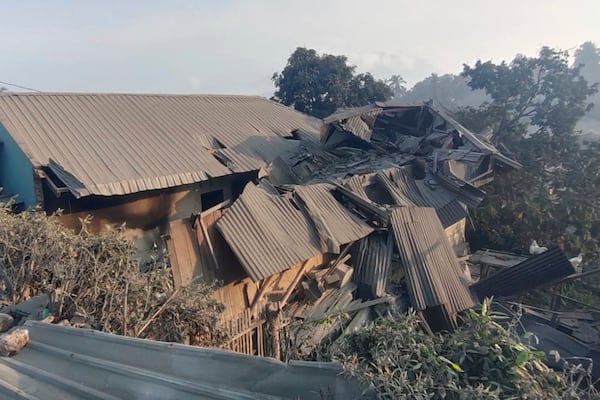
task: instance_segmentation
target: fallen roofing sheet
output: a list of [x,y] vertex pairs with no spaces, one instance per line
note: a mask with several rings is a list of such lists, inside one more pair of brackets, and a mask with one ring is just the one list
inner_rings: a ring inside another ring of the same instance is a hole
[[269,192],[263,187],[248,183],[240,196],[222,217],[216,222],[217,228],[231,248],[248,274],[253,280],[258,281],[287,269],[322,252],[317,232],[311,228],[311,220],[294,206],[290,200]]
[[339,202],[335,198],[332,193],[333,186],[328,184],[322,183],[295,187],[295,198],[299,199],[301,204],[308,213],[321,237],[327,246],[327,252],[339,253],[341,246],[369,235],[374,229],[354,215]]
[[264,182],[257,186],[249,182],[242,194],[216,224],[223,237],[232,249],[251,278],[257,281],[287,269],[320,253],[339,253],[341,246],[369,235],[374,230],[368,224],[357,217],[336,200],[332,193],[333,186],[325,183],[295,187],[293,198],[288,195],[279,195],[268,183]]
[[557,247],[553,247],[542,253],[531,257],[524,261],[514,266],[503,269],[492,275],[475,283],[472,288],[477,295],[479,299],[495,296],[509,296],[518,294],[537,287],[545,285],[575,273],[575,270],[561,249]]
[[[293,137],[292,131],[298,130],[318,137],[321,121],[264,98],[251,96],[111,94],[28,93],[28,94],[0,94],[0,119],[2,123],[36,168],[47,166],[68,188],[77,197],[92,195],[120,195],[193,183],[236,172],[256,170],[278,156],[298,151],[299,141],[284,139]],[[226,167],[210,152],[222,152],[229,163]]]
[[354,245],[351,251],[351,264],[354,268],[352,280],[359,285],[366,285],[373,296],[380,297],[385,294],[390,273],[393,249],[393,244],[391,232],[375,232],[360,241]]
[[30,343],[13,357],[0,357],[0,398],[5,399],[83,400],[94,399],[150,399],[232,399],[322,399],[322,393],[331,393],[335,398],[354,399],[362,398],[358,384],[343,377],[338,364],[317,362],[291,362],[287,365],[273,359],[246,355],[224,350],[192,347],[178,344],[151,341],[32,321],[28,321],[25,326],[29,331]]
[[[473,307],[474,302],[466,283],[462,278],[462,271],[457,258],[446,236],[443,228],[433,208],[399,207],[392,212],[391,221],[392,229],[402,263],[405,268],[410,301],[416,310],[422,310],[433,309],[441,307],[445,320],[453,320],[458,312]],[[428,318],[429,325],[449,327],[445,326],[446,321],[438,320],[434,321]],[[433,314],[437,320],[437,310]]]
[[[342,109],[323,119],[326,125],[321,134],[321,142],[328,147],[336,147],[353,136],[365,143],[377,142],[382,138],[395,143],[396,147],[406,152],[414,152],[423,146],[423,150],[437,142],[437,147],[445,148],[449,144],[453,144],[453,139],[459,139],[454,145],[454,149],[445,149],[452,151],[458,146],[463,162],[466,153],[473,151],[480,153],[470,155],[468,161],[476,162],[480,160],[482,155],[489,154],[501,162],[513,168],[521,168],[520,164],[504,155],[494,146],[467,129],[446,113],[434,107],[431,102],[376,102],[367,106],[350,109]],[[458,138],[452,136],[458,134]]]
[[393,168],[378,172],[375,176],[376,180],[384,187],[395,201],[397,205],[404,206],[431,207],[435,209],[444,227],[448,227],[459,221],[468,215],[466,208],[458,200],[459,195],[448,190],[440,184],[435,177],[430,177],[427,181],[414,179],[409,167]]

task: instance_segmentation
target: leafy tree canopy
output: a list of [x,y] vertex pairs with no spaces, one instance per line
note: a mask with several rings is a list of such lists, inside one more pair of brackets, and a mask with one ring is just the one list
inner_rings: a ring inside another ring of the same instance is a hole
[[597,85],[590,85],[581,74],[581,66],[570,66],[567,52],[544,47],[537,57],[518,56],[510,63],[503,62],[499,64],[478,61],[473,67],[465,65],[462,76],[469,78],[469,86],[473,89],[483,89],[493,99],[483,105],[484,109],[496,119],[496,139],[500,140],[511,136],[522,137],[530,132],[523,127],[532,127],[534,135],[572,135],[577,121],[590,109],[590,105],[586,103],[586,99],[597,91]]
[[[588,41],[582,44],[575,52],[574,65],[578,66],[581,65],[581,74],[589,83],[596,83],[600,82],[600,48],[593,43]],[[590,100],[595,106],[588,114],[589,117],[600,120],[600,94],[598,93],[590,98]]]
[[483,90],[472,90],[468,85],[468,81],[464,77],[451,74],[447,74],[441,75],[433,74],[418,82],[413,87],[402,95],[400,99],[406,101],[426,101],[430,99],[434,100],[435,104],[448,110],[454,111],[461,107],[476,107],[480,105],[485,101],[489,99]]
[[370,73],[355,74],[356,67],[348,64],[347,57],[327,54],[320,55],[313,49],[298,47],[290,56],[286,66],[281,73],[274,73],[272,79],[277,89],[274,95],[274,99],[305,113],[321,118],[331,114],[338,108],[360,106],[376,101],[385,101],[392,97],[393,93],[389,86],[383,81],[375,79]]
[[524,165],[523,169],[498,178],[487,190],[488,196],[484,207],[476,211],[477,232],[472,239],[475,245],[500,247],[509,250],[525,250],[533,238],[545,243],[562,243],[566,250],[575,255],[580,251],[585,252],[588,259],[598,257],[598,246],[592,232],[593,224],[600,219],[600,149],[592,147],[584,148],[580,146],[575,125],[589,108],[587,98],[597,92],[597,85],[588,83],[582,75],[581,65],[569,66],[568,53],[544,47],[537,57],[518,56],[510,63],[477,62],[473,67],[465,65],[463,76],[469,79],[470,88],[485,90],[491,99],[477,108],[462,109],[458,114],[459,119],[478,130],[483,122],[494,127],[494,143],[505,145],[514,152],[514,156]]

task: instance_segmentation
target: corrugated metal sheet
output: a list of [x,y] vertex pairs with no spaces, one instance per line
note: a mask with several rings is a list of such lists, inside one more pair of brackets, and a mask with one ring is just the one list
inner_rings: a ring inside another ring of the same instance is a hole
[[377,113],[383,111],[383,108],[377,107],[374,103],[369,105],[360,107],[352,108],[344,108],[337,110],[332,114],[324,118],[323,121],[326,124],[337,121],[344,120],[350,118],[354,116],[359,116],[365,114],[370,114]]
[[300,199],[302,204],[306,209],[322,239],[328,246],[328,252],[338,253],[340,250],[340,246],[362,238],[370,234],[374,230],[367,224],[358,218],[336,200],[331,191],[333,186],[324,183],[295,187],[295,196]]
[[[320,121],[277,103],[258,97],[246,96],[103,94],[4,94],[0,96],[0,121],[36,167],[49,166],[76,196],[99,195],[118,195],[189,184],[228,174],[256,169],[297,145],[283,137],[292,137],[291,131],[297,130],[319,136]],[[225,167],[210,152],[223,147],[222,151],[232,160],[231,168]]]
[[365,175],[354,175],[348,179],[344,182],[344,186],[348,187],[352,191],[356,194],[364,198],[368,198],[365,188],[367,182],[369,178]]
[[467,213],[463,204],[455,199],[440,208],[436,208],[436,212],[444,228],[450,227],[467,216]]
[[495,146],[490,143],[485,141],[477,135],[466,128],[444,111],[430,107],[432,111],[444,119],[449,123],[472,145],[481,152],[494,155],[494,157],[505,164],[514,168],[521,168],[522,165],[501,153]]
[[[432,114],[444,120],[453,128],[475,149],[479,152],[486,154],[491,154],[501,162],[514,168],[520,168],[521,164],[504,155],[495,147],[464,127],[448,114],[434,107],[430,103],[418,102],[403,102],[389,101],[387,102],[378,102],[362,107],[347,109],[342,109],[327,117],[323,120],[326,125],[323,130],[325,133],[329,131],[329,124],[339,121],[346,120],[375,112],[380,113],[391,113],[399,111],[420,108],[428,109]],[[348,130],[350,132],[361,138],[368,136],[370,140],[370,135],[365,133],[363,127],[356,131]],[[321,137],[323,144],[329,138],[324,133]]]
[[462,180],[452,177],[451,172],[448,171],[448,166],[444,165],[442,173],[438,172],[435,176],[437,182],[448,190],[456,194],[458,198],[462,202],[468,206],[475,208],[485,199],[485,193],[481,190],[470,184]]
[[515,266],[503,269],[495,274],[472,285],[472,288],[480,299],[493,296],[510,296],[525,292],[534,288],[548,284],[571,274],[575,273],[575,271],[565,255],[559,247],[553,247],[542,253],[531,257]]
[[438,161],[449,160],[458,160],[467,162],[478,163],[485,154],[471,150],[451,149],[435,149],[434,152],[434,156]]
[[30,343],[13,357],[0,357],[0,399],[55,400],[90,400],[143,399],[152,400],[175,399],[181,400],[202,399],[300,399],[322,400],[321,391],[331,393],[335,398],[346,399],[363,398],[357,381],[344,377],[338,364],[325,362],[292,362],[285,364],[270,358],[245,355],[225,350],[194,347],[171,343],[158,342],[103,333],[95,331],[29,321],[25,325],[30,335]]
[[353,116],[349,118],[342,123],[341,124],[342,128],[351,132],[355,135],[368,142],[370,141],[372,132],[371,131],[371,127],[359,116]]
[[[474,303],[466,283],[461,279],[462,273],[458,260],[446,236],[434,208],[401,207],[392,211],[391,225],[402,263],[405,267],[410,300],[416,310],[438,309],[441,305],[443,310],[451,320],[460,311],[472,307]],[[440,325],[435,321],[428,321],[434,325]],[[434,313],[438,319],[437,311]]]
[[385,232],[374,232],[354,245],[351,251],[351,257],[350,262],[354,269],[352,280],[356,283],[368,286],[374,296],[380,297],[384,295],[386,290],[390,271],[393,250],[392,235],[390,231]]
[[322,252],[317,231],[311,229],[311,220],[292,204],[291,200],[269,193],[260,186],[249,183],[240,196],[216,224],[218,228],[248,274],[253,280],[257,281],[285,270]]
[[376,173],[375,179],[386,189],[397,205],[403,206],[434,207],[443,226],[447,227],[459,221],[467,216],[467,209],[457,200],[457,195],[441,186],[434,177],[428,177],[430,182],[426,183],[425,180],[415,180],[409,168],[393,168]]

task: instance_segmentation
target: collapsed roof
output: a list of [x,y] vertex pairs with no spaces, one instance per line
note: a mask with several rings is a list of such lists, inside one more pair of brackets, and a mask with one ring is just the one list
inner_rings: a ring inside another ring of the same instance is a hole
[[348,146],[375,149],[385,152],[409,154],[414,156],[430,158],[433,165],[433,173],[444,166],[452,171],[453,175],[468,182],[475,182],[487,176],[496,163],[512,168],[519,168],[520,164],[503,154],[490,143],[467,129],[446,113],[433,107],[431,103],[377,102],[364,107],[340,110],[324,119],[325,126],[321,129],[321,142],[328,150]]
[[378,103],[365,107],[340,111],[325,119],[320,143],[306,143],[302,151],[287,159],[277,158],[266,168],[258,185],[251,183],[215,224],[252,281],[258,281],[301,264],[317,254],[342,254],[350,249],[350,265],[355,289],[339,288],[351,300],[353,295],[366,299],[385,296],[388,291],[396,253],[407,277],[410,302],[415,309],[422,312],[433,330],[451,329],[459,312],[473,306],[474,302],[453,247],[444,230],[464,220],[470,207],[477,207],[486,195],[478,187],[489,181],[498,167],[515,168],[519,165],[444,114],[425,103]]

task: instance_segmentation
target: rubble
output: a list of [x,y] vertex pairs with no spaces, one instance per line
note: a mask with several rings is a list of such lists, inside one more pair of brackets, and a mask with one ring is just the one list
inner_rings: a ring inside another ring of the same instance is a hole
[[13,355],[18,352],[24,347],[26,346],[29,341],[29,330],[22,328],[18,328],[10,331],[1,335],[0,336],[0,356],[5,356]]
[[[298,130],[285,137],[294,143],[295,153],[275,158],[261,170],[254,181],[239,185],[238,193],[186,218],[169,221],[170,234],[164,235],[171,258],[175,292],[197,282],[209,285],[218,279],[223,285],[210,296],[225,306],[220,321],[229,337],[221,346],[239,352],[279,358],[317,358],[322,346],[366,325],[378,317],[413,308],[430,331],[448,331],[457,327],[459,314],[487,296],[509,296],[532,287],[549,283],[572,273],[561,251],[552,249],[536,257],[498,261],[503,255],[489,252],[470,256],[464,232],[470,211],[486,198],[481,186],[491,181],[497,171],[521,167],[481,137],[471,132],[431,104],[384,102],[354,109],[341,110],[323,120],[320,142]],[[155,308],[148,321],[170,301],[164,290],[150,298]],[[87,328],[93,323],[82,315],[58,323]],[[144,334],[146,326],[121,326],[120,332]],[[44,319],[39,310],[23,311],[25,318]],[[218,149],[221,157],[234,157],[228,148]],[[128,313],[135,312],[134,306],[125,302]],[[482,265],[471,271],[466,263]],[[500,271],[491,275],[491,267]]]

